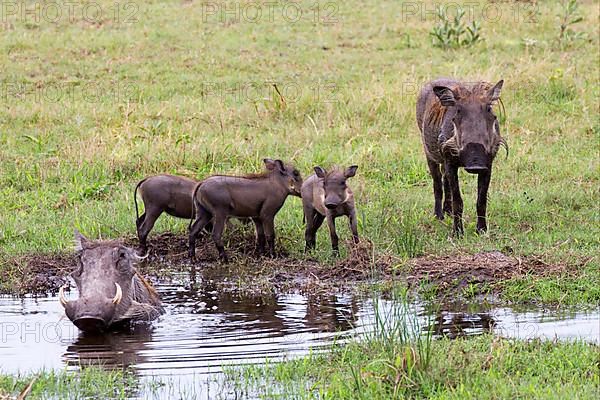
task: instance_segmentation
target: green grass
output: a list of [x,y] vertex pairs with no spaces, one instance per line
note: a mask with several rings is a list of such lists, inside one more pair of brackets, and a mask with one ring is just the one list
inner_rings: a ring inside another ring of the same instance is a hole
[[0,373],[0,398],[6,395],[18,396],[33,380],[32,388],[26,399],[48,399],[53,398],[68,399],[107,398],[114,399],[129,399],[136,392],[136,381],[132,375],[119,370],[111,371],[104,370],[97,368],[86,368],[77,372],[62,370],[41,371],[36,373],[32,373],[13,375],[7,375]]
[[575,398],[580,399],[596,399],[600,385],[600,377],[598,373],[598,347],[580,342],[572,343],[508,340],[486,335],[474,338],[454,340],[444,339],[434,341],[432,345],[431,362],[427,370],[409,372],[410,362],[406,364],[406,355],[401,353],[391,354],[377,347],[368,344],[354,343],[337,349],[330,354],[316,354],[278,364],[248,367],[241,371],[230,371],[231,379],[236,379],[238,385],[261,398],[378,399],[506,399],[510,398],[549,399]]
[[[201,178],[214,173],[241,173],[261,170],[264,156],[292,160],[307,178],[315,165],[359,164],[358,176],[351,180],[357,199],[361,236],[370,238],[379,250],[407,258],[421,254],[510,249],[517,255],[539,254],[548,260],[575,263],[597,253],[600,230],[598,207],[598,145],[600,125],[597,113],[598,86],[598,8],[594,1],[581,1],[580,10],[585,20],[572,27],[584,37],[558,45],[560,2],[539,2],[535,22],[529,22],[527,4],[507,2],[494,3],[502,11],[499,22],[481,19],[481,8],[475,8],[484,40],[471,47],[445,51],[432,45],[429,33],[436,20],[403,14],[400,1],[333,2],[336,20],[326,24],[307,13],[313,1],[300,1],[306,16],[294,24],[286,21],[278,4],[272,21],[222,21],[219,16],[207,16],[200,3],[156,0],[137,3],[136,22],[115,21],[106,15],[101,23],[89,23],[77,12],[73,21],[63,18],[56,24],[9,17],[0,39],[3,96],[0,123],[0,264],[27,252],[70,251],[74,227],[92,237],[118,237],[135,234],[132,191],[137,181],[150,174],[169,172]],[[508,114],[501,127],[511,149],[508,159],[501,154],[496,161],[489,202],[489,233],[481,237],[474,234],[476,178],[460,172],[465,202],[466,236],[458,241],[450,236],[450,221],[438,222],[433,218],[433,195],[415,119],[415,101],[419,85],[437,76],[454,76],[466,79],[506,80],[502,96]],[[276,220],[277,232],[292,255],[301,256],[304,245],[300,199],[289,199]],[[162,217],[154,231],[185,231],[188,222]],[[328,247],[327,229],[319,231],[318,247]],[[595,258],[583,277],[599,275]],[[340,237],[350,237],[346,224],[339,223]],[[276,82],[286,100],[285,105],[270,84]],[[98,1],[103,10],[112,10],[113,1]],[[433,1],[422,6],[432,11]]]

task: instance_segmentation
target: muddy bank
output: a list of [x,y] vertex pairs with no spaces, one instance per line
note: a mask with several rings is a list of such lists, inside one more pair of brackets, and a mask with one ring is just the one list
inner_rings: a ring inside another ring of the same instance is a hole
[[[423,285],[435,285],[438,291],[446,294],[459,293],[467,286],[474,287],[487,292],[496,290],[496,283],[529,275],[541,277],[555,275],[576,274],[579,265],[550,264],[537,257],[510,256],[497,251],[474,254],[457,254],[441,256],[426,256],[404,261],[387,254],[379,254],[368,240],[364,240],[356,247],[347,242],[348,256],[326,263],[322,263],[312,258],[294,258],[284,251],[275,258],[259,257],[254,250],[254,236],[240,228],[227,236],[227,247],[232,260],[228,265],[220,264],[213,243],[206,238],[198,242],[195,269],[196,273],[191,282],[212,281],[219,290],[246,292],[296,291],[309,294],[337,290],[357,289],[361,284],[384,283],[383,287],[390,287],[397,282],[417,289]],[[41,255],[24,256],[9,260],[9,283],[2,286],[2,291],[20,295],[27,294],[55,293],[61,285],[68,282],[68,274],[74,269],[75,259],[73,254]],[[152,237],[149,257],[139,265],[140,272],[153,280],[167,280],[175,273],[192,271],[192,265],[187,257],[187,236],[183,234],[163,233]],[[124,242],[134,247],[137,243],[135,238],[125,238]]]
[[[226,247],[231,259],[230,264],[221,264],[218,260],[218,255],[212,242],[205,239],[197,244],[195,265],[196,279],[213,281],[219,290],[255,293],[277,291],[283,292],[296,291],[303,293],[316,293],[338,289],[345,289],[359,282],[386,281],[393,279],[395,266],[399,261],[388,255],[378,255],[370,241],[363,241],[357,246],[345,244],[348,250],[347,256],[329,263],[322,263],[312,257],[300,258],[291,257],[279,244],[277,257],[271,258],[255,254],[254,235],[238,230],[229,235]],[[143,272],[155,277],[166,277],[174,271],[192,272],[192,265],[187,256],[187,236],[165,233],[153,241],[154,245],[146,262],[141,268]]]
[[494,293],[499,289],[496,284],[508,280],[530,276],[539,277],[575,275],[580,265],[554,264],[548,263],[535,256],[526,257],[510,256],[498,251],[492,251],[473,254],[456,254],[444,256],[429,256],[421,257],[410,260],[406,263],[406,280],[410,286],[427,285],[435,285],[437,291],[449,294],[460,292],[465,288],[473,285],[477,294]]

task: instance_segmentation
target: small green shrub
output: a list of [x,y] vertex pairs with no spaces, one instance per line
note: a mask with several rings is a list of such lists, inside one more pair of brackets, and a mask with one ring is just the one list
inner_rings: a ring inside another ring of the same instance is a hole
[[579,5],[577,0],[563,0],[561,3],[561,11],[557,16],[559,20],[559,25],[560,29],[558,41],[561,46],[576,39],[580,39],[584,36],[582,32],[577,32],[572,29],[572,26],[580,22],[584,19],[579,12]]
[[478,21],[473,20],[469,26],[462,20],[466,11],[459,9],[455,17],[451,21],[440,6],[437,9],[438,24],[434,26],[430,34],[433,38],[433,45],[445,49],[453,48],[468,47],[482,40],[481,33],[481,27]]

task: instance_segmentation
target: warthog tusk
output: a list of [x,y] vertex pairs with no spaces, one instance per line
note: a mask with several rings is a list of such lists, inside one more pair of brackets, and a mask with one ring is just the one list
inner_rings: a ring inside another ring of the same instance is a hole
[[148,258],[149,254],[149,252],[147,252],[144,256],[140,256],[136,254],[134,254],[135,258],[138,260],[143,260],[147,258]]
[[59,292],[59,298],[60,304],[65,308],[68,302],[64,294],[64,289],[66,285],[64,285],[60,287]]
[[116,288],[116,292],[115,296],[112,301],[114,305],[115,304],[119,304],[121,302],[122,298],[122,290],[119,284],[115,282]]

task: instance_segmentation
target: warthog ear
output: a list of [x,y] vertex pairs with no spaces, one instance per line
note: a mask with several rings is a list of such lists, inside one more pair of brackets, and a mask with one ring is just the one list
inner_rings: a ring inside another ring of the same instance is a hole
[[352,165],[346,169],[344,173],[345,177],[349,178],[355,176],[358,166],[356,165]]
[[74,230],[75,250],[77,251],[81,251],[85,248],[88,241],[88,239],[84,236],[76,229]]
[[454,106],[459,98],[458,94],[451,89],[447,87],[443,86],[436,86],[432,88],[434,93],[438,98],[443,106]]
[[273,170],[275,167],[275,162],[274,160],[269,158],[266,158],[262,160],[264,162],[267,169],[269,170]]
[[504,80],[500,80],[496,85],[489,90],[488,95],[488,96],[490,103],[494,103],[498,101],[500,97],[503,84]]
[[319,166],[315,166],[314,169],[316,175],[320,178],[325,178],[326,174],[326,170]]
[[274,161],[276,162],[275,163],[279,171],[279,172],[284,173],[286,172],[285,166],[282,160],[278,159]]
[[282,160],[279,159],[275,160],[268,158],[266,158],[263,160],[268,170],[274,170],[276,167],[281,173],[285,173],[285,166]]

